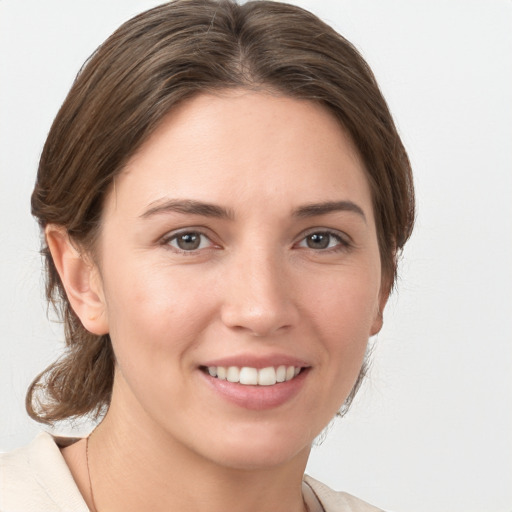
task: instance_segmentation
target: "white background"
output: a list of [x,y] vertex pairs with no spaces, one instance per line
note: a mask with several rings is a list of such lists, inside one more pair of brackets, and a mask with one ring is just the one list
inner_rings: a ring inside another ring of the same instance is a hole
[[[335,488],[349,491],[394,512],[512,512],[512,139],[512,2],[508,0],[306,0],[295,2],[314,11],[340,31],[360,49],[373,68],[393,112],[414,166],[418,200],[418,219],[415,233],[404,255],[399,285],[385,316],[385,328],[377,338],[372,373],[347,418],[337,423],[321,447],[314,450],[308,472]],[[0,449],[9,450],[28,442],[41,427],[30,422],[24,411],[24,393],[30,380],[59,354],[61,335],[59,326],[48,323],[42,294],[38,231],[29,213],[29,200],[39,156],[49,126],[84,59],[123,21],[158,2],[139,0],[0,0],[0,438]]]

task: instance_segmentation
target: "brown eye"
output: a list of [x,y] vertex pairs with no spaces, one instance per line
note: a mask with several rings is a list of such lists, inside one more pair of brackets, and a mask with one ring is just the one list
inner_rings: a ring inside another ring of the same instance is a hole
[[349,244],[338,234],[327,231],[318,231],[309,234],[302,239],[298,245],[299,247],[316,250],[326,250],[339,248],[342,249],[346,248]]
[[199,246],[201,241],[200,236],[196,233],[187,233],[178,236],[176,240],[177,240],[177,244],[180,249],[185,250],[196,250]]
[[210,240],[206,236],[201,233],[197,232],[183,232],[175,235],[170,238],[167,243],[172,247],[181,251],[193,251],[207,247],[211,245]]
[[314,249],[326,249],[329,245],[332,236],[328,233],[315,233],[306,237],[306,243],[309,248]]

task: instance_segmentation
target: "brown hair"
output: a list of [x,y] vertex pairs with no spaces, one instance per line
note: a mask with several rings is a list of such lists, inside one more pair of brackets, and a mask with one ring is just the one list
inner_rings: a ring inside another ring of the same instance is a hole
[[[296,6],[266,1],[248,2],[241,6],[229,0],[176,0],[142,13],[124,24],[98,48],[80,72],[53,124],[42,153],[32,200],[32,211],[43,230],[50,223],[63,226],[80,248],[91,250],[100,225],[103,201],[115,176],[121,172],[127,161],[147,139],[165,115],[177,104],[199,93],[237,87],[271,90],[291,97],[311,100],[325,105],[349,132],[365,164],[372,194],[383,273],[390,289],[396,275],[396,256],[410,235],[414,216],[413,186],[409,162],[385,101],[367,64],[351,44],[312,14]],[[28,390],[26,404],[29,415],[38,421],[47,423],[92,413],[98,415],[110,402],[114,371],[114,356],[108,335],[96,336],[86,330],[70,306],[47,245],[43,243],[42,253],[46,263],[48,299],[58,310],[64,323],[67,349],[65,356],[37,376]],[[345,408],[355,393],[364,373],[364,368]]]

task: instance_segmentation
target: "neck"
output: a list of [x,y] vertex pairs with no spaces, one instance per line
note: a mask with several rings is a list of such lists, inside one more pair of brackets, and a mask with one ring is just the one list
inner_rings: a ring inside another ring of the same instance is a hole
[[133,421],[113,403],[104,420],[95,431],[89,443],[89,469],[97,512],[122,510],[128,512],[134,510],[205,512],[219,512],[227,510],[234,512],[258,512],[270,510],[274,512],[304,512],[301,488],[302,477],[309,453],[309,449],[297,454],[293,459],[277,465],[261,468],[245,468],[230,467],[205,458],[179,443],[167,433],[160,430],[142,413],[137,415],[137,422]]

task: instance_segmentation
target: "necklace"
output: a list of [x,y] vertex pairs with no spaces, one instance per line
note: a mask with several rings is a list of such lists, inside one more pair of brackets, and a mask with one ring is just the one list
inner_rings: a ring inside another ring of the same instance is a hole
[[89,487],[90,495],[93,508],[93,512],[98,512],[95,501],[94,496],[91,478],[89,463],[89,440],[92,435],[95,431],[93,430],[86,439],[86,462],[89,485]]

